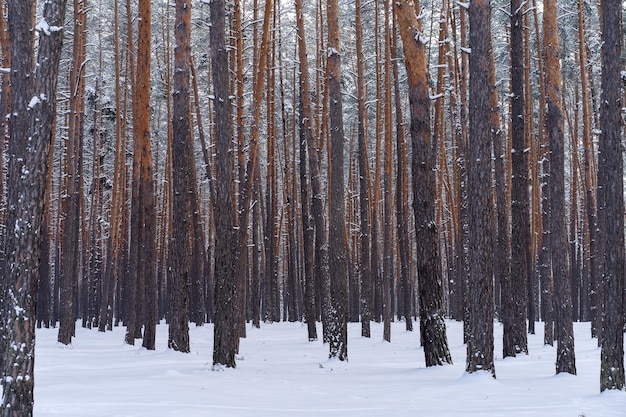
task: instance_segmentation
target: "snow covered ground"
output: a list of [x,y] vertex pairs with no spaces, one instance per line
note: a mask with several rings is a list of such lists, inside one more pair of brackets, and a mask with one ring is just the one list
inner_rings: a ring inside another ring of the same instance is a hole
[[589,323],[575,323],[577,375],[554,375],[555,348],[543,345],[541,322],[537,327],[537,335],[529,335],[530,354],[515,358],[501,359],[501,325],[496,326],[496,381],[486,375],[465,375],[465,348],[462,342],[462,323],[448,321],[448,334],[454,365],[426,369],[418,332],[405,332],[403,323],[393,323],[391,343],[382,342],[382,325],[372,323],[372,339],[360,338],[360,324],[349,324],[349,363],[327,360],[328,347],[319,341],[307,342],[305,325],[298,323],[281,323],[262,326],[260,330],[248,328],[248,337],[242,340],[236,370],[212,371],[212,324],[190,330],[192,354],[182,354],[167,349],[167,326],[158,326],[156,352],[123,344],[124,327],[105,333],[77,327],[77,335],[70,349],[56,343],[57,329],[37,330],[35,416],[93,417],[228,416],[426,416],[469,416],[542,416],[595,417],[626,416],[626,392],[599,393],[599,375],[600,349],[590,336]]

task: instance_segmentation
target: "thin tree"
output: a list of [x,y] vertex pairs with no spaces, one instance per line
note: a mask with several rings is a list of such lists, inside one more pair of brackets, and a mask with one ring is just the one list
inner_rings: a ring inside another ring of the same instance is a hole
[[604,248],[611,248],[604,253],[603,293],[604,297],[602,316],[601,351],[601,370],[600,383],[601,391],[609,389],[623,390],[625,386],[624,365],[624,217],[622,139],[622,121],[621,116],[622,100],[620,67],[622,47],[622,5],[618,2],[605,1],[601,7],[602,35],[602,61],[600,121],[600,154],[598,184],[604,191],[603,220],[601,235],[605,240]]
[[507,353],[514,353],[528,352],[526,330],[527,303],[533,300],[527,300],[528,265],[530,261],[530,221],[528,175],[528,155],[526,143],[524,73],[524,5],[522,0],[511,0],[511,45],[510,49],[511,63],[511,90],[510,101],[511,109],[512,161],[511,184],[511,257],[510,274],[513,305],[512,326],[508,343],[515,350]]
[[300,75],[299,93],[300,99],[300,184],[304,255],[304,277],[305,281],[304,308],[305,322],[306,320],[309,342],[317,339],[315,303],[315,286],[314,255],[315,233],[311,210],[311,181],[312,168],[308,165],[311,158],[307,144],[310,148],[314,142],[313,133],[313,106],[311,98],[311,90],[304,19],[302,0],[295,0],[297,38],[298,42],[298,52]]
[[344,136],[341,83],[341,53],[338,0],[328,0],[327,5],[328,37],[327,73],[328,93],[329,102],[328,109],[331,144],[329,155],[330,162],[329,177],[330,200],[329,205],[330,236],[329,255],[329,267],[332,274],[330,289],[331,289],[329,335],[329,358],[337,358],[343,361],[348,359],[347,342],[347,321],[346,317],[347,301],[347,245],[345,229],[344,161]]
[[399,27],[405,53],[405,62],[409,83],[409,95],[411,119],[411,134],[413,153],[412,165],[413,173],[413,204],[416,228],[416,235],[418,251],[417,264],[419,284],[419,301],[420,329],[427,367],[452,362],[448,347],[442,301],[442,290],[438,235],[435,218],[435,148],[431,140],[430,117],[430,104],[425,47],[425,42],[417,16],[418,4],[414,5],[412,0],[395,1]]
[[547,110],[545,122],[545,126],[549,141],[551,155],[550,166],[550,207],[551,211],[550,232],[550,243],[552,255],[552,274],[554,282],[555,326],[558,345],[557,350],[556,373],[565,372],[576,374],[570,281],[570,275],[567,255],[568,251],[565,211],[564,162],[564,140],[561,83],[561,70],[559,54],[559,44],[556,0],[545,0],[544,5],[544,14],[543,18],[544,32],[544,54],[546,69],[546,90]]
[[371,204],[370,200],[371,188],[367,133],[366,127],[367,115],[365,81],[365,60],[363,50],[363,34],[362,1],[356,0],[355,7],[355,27],[357,66],[357,124],[359,179],[360,219],[360,285],[361,303],[360,307],[361,315],[361,333],[363,337],[370,337],[370,324],[372,316],[371,308],[372,288],[371,257],[371,227],[370,223],[371,213]]
[[85,89],[84,68],[86,32],[86,0],[74,0],[74,15],[73,61],[69,76],[70,92],[70,108],[65,173],[67,184],[65,207],[65,227],[63,235],[62,270],[60,288],[60,322],[58,336],[58,341],[63,344],[69,345],[75,333],[76,308],[79,271],[80,241],[79,237],[81,216],[82,178],[82,169],[81,165],[83,149],[84,107],[84,93]]
[[11,38],[11,101],[12,105],[7,184],[7,213],[6,226],[16,232],[5,235],[0,263],[2,280],[1,287],[3,300],[1,330],[5,338],[0,346],[0,353],[3,359],[1,416],[33,416],[33,406],[35,343],[35,309],[41,244],[41,230],[48,165],[47,161],[53,134],[58,67],[63,39],[63,27],[66,5],[65,0],[47,2],[44,6],[42,19],[37,27],[40,32],[38,57],[34,77],[32,72],[33,60],[35,2],[27,0],[9,0],[8,5],[8,19]]
[[471,49],[469,60],[469,72],[471,76],[469,80],[469,144],[467,157],[469,241],[469,278],[467,299],[469,310],[466,371],[470,373],[481,371],[487,371],[495,377],[493,327],[494,310],[493,305],[492,220],[493,204],[490,196],[491,168],[490,120],[491,114],[490,91],[496,87],[491,84],[491,15],[490,0],[473,0],[469,7],[469,45]]

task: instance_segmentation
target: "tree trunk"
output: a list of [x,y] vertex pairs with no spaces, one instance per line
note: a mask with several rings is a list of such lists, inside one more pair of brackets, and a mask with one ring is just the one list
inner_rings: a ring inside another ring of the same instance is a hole
[[366,123],[368,118],[366,105],[365,76],[365,67],[363,46],[362,0],[356,0],[355,8],[356,18],[355,28],[356,32],[357,80],[357,112],[359,181],[360,221],[360,288],[361,333],[363,337],[370,337],[370,324],[372,317],[371,307],[372,289],[371,254],[371,204],[370,200],[371,186]]
[[470,141],[467,160],[468,178],[469,254],[469,281],[468,290],[469,316],[466,371],[470,373],[481,371],[488,371],[495,377],[493,338],[493,323],[494,315],[492,297],[493,297],[492,216],[493,208],[488,185],[490,181],[490,117],[493,110],[490,101],[490,92],[495,86],[491,85],[491,35],[490,0],[473,0],[469,10],[470,29],[469,40],[471,51],[469,62],[469,72],[471,76],[469,82],[469,132]]
[[524,22],[523,17],[525,8],[521,0],[511,0],[511,94],[510,98],[511,112],[512,152],[511,195],[511,262],[510,267],[513,301],[513,318],[512,339],[515,353],[528,353],[526,320],[527,312],[527,303],[533,301],[527,299],[527,284],[530,278],[528,274],[529,268],[531,243],[530,236],[530,222],[528,176],[528,153],[526,149],[524,72]]
[[622,99],[620,68],[620,60],[622,49],[622,11],[620,2],[602,2],[601,12],[602,30],[602,64],[600,120],[600,169],[598,181],[605,195],[603,209],[604,213],[601,234],[605,241],[604,248],[611,248],[604,255],[603,292],[604,298],[602,316],[601,355],[601,374],[600,381],[601,391],[608,389],[623,390],[625,385],[624,366],[624,209],[623,190],[622,121],[621,117]]
[[[34,77],[32,72],[33,59],[35,3],[27,0],[10,1],[8,3],[8,18],[11,40],[11,101],[12,105],[7,184],[7,213],[6,226],[16,233],[10,233],[5,236],[0,264],[2,280],[2,340],[0,354],[2,358],[2,389],[3,393],[0,416],[32,416],[33,412],[36,300],[41,242],[45,187],[48,174],[47,162],[53,135],[58,68],[63,38],[63,29],[66,1],[52,1],[45,4],[42,16],[50,26],[59,30],[41,30],[39,38],[39,52]],[[20,349],[10,348],[21,345]]]
[[397,12],[399,28],[405,52],[405,63],[409,80],[409,95],[411,118],[411,133],[413,153],[412,165],[413,173],[413,202],[418,248],[417,264],[419,284],[419,307],[421,340],[424,346],[426,365],[431,366],[452,362],[448,348],[442,303],[441,270],[438,235],[435,217],[435,149],[431,141],[430,122],[430,100],[428,92],[428,81],[426,65],[425,38],[422,38],[421,27],[417,18],[416,9],[411,7],[411,1],[397,1],[395,5]]
[[347,342],[347,321],[346,317],[347,301],[347,246],[345,228],[344,162],[344,137],[341,80],[341,55],[338,0],[328,0],[327,5],[328,35],[328,57],[326,70],[328,86],[330,130],[331,146],[329,154],[329,187],[330,191],[329,214],[330,228],[329,267],[332,272],[331,283],[331,299],[328,307],[331,309],[329,327],[329,357],[344,361],[348,359]]
[[190,57],[191,5],[184,0],[176,1],[174,64],[173,85],[173,111],[172,126],[173,130],[172,157],[172,206],[174,211],[172,218],[172,237],[169,245],[171,266],[168,273],[169,289],[169,324],[168,347],[176,351],[189,352],[189,300],[191,256],[192,245],[190,236],[192,207],[191,202],[192,185],[191,181],[193,165],[191,165],[189,156],[192,152],[192,142],[190,120],[190,91],[189,87]]
[[216,145],[216,184],[215,219],[216,235],[215,258],[215,316],[213,362],[214,366],[235,367],[236,337],[236,319],[235,315],[236,291],[235,260],[237,238],[235,229],[234,172],[234,162],[231,143],[233,138],[229,84],[229,73],[228,58],[225,41],[225,0],[215,0],[210,3],[211,19],[210,37],[211,41],[211,61],[214,93]]
[[315,280],[316,280],[314,259],[315,231],[312,216],[312,199],[311,186],[313,169],[311,165],[314,139],[313,134],[313,111],[311,97],[311,90],[305,32],[302,0],[295,0],[297,23],[298,52],[300,71],[300,83],[299,87],[300,105],[300,181],[304,255],[305,291],[305,320],[307,324],[308,337],[309,341],[317,340],[315,297]]
[[551,154],[550,167],[550,196],[551,200],[550,243],[552,255],[552,273],[554,282],[555,327],[558,341],[556,368],[557,373],[564,372],[576,374],[570,283],[570,274],[567,255],[568,251],[565,211],[564,162],[564,144],[563,121],[561,86],[561,75],[556,0],[546,0],[544,4],[544,50],[546,70],[546,88],[547,110],[545,123],[549,141]]
[[82,52],[86,36],[85,18],[86,6],[85,2],[81,0],[74,0],[74,24],[73,63],[70,73],[70,107],[67,149],[67,170],[65,174],[67,183],[65,210],[65,227],[63,235],[63,242],[62,271],[60,287],[60,322],[58,340],[61,344],[69,345],[75,333],[76,307],[79,270],[79,257],[80,249],[79,242],[80,220],[80,201],[82,190],[82,181],[79,163],[82,159],[83,133],[84,74],[82,70],[82,64],[85,57]]

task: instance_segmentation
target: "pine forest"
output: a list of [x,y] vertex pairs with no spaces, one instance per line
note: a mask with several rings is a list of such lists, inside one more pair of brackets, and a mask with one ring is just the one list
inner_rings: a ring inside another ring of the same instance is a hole
[[[0,115],[0,231],[0,372],[3,395],[0,416],[31,416],[34,402],[35,333],[41,329],[58,329],[58,345],[71,346],[80,326],[102,333],[123,327],[123,343],[154,351],[158,325],[167,324],[167,348],[190,353],[190,331],[195,327],[213,325],[212,369],[237,368],[240,345],[248,330],[282,322],[302,322],[301,339],[324,342],[330,359],[349,361],[348,325],[358,322],[361,338],[371,338],[373,325],[381,324],[383,341],[393,343],[392,324],[400,322],[422,348],[426,367],[452,364],[446,323],[462,322],[466,374],[485,371],[496,379],[495,357],[525,356],[537,322],[545,344],[555,347],[554,373],[576,374],[574,323],[586,321],[601,353],[598,391],[626,389],[624,371],[624,96],[625,92],[623,2],[607,0],[392,0],[0,0]],[[494,325],[502,327],[501,351],[494,351]]]

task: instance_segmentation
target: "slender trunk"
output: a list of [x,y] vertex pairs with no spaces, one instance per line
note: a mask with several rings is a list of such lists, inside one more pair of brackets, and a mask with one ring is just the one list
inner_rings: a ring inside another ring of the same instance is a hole
[[561,85],[561,74],[557,17],[557,6],[555,0],[546,0],[544,4],[544,50],[546,69],[546,88],[547,110],[545,123],[551,151],[550,170],[550,194],[551,202],[550,243],[552,255],[552,271],[554,283],[555,326],[558,342],[556,368],[557,373],[564,372],[576,374],[570,283],[570,274],[567,255],[568,251],[565,217],[564,156],[564,143],[563,120]]
[[329,307],[331,309],[329,327],[329,357],[344,361],[348,359],[347,342],[347,322],[346,318],[347,300],[347,247],[345,227],[344,162],[344,136],[341,81],[341,53],[338,0],[328,0],[327,5],[328,35],[328,56],[326,72],[327,76],[329,104],[328,108],[331,145],[329,156],[329,186],[330,192],[329,212],[330,230],[329,267],[332,274],[330,286],[331,296]]

